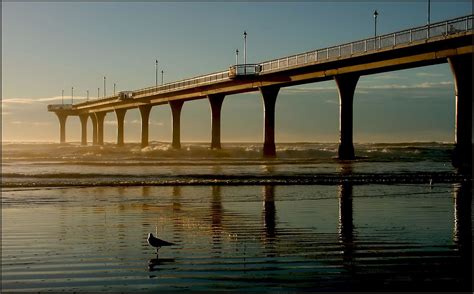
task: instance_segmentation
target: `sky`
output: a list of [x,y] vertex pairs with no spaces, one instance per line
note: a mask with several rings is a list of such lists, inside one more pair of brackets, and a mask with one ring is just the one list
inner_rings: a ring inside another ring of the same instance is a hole
[[[103,96],[103,76],[107,77],[107,93],[112,94],[114,82],[117,91],[137,89],[155,85],[155,60],[159,60],[159,71],[164,70],[164,83],[226,69],[235,62],[235,50],[243,51],[243,30],[247,31],[247,63],[253,63],[366,38],[374,34],[374,10],[378,10],[377,33],[383,34],[423,25],[427,22],[427,1],[348,1],[265,2],[145,2],[141,3],[125,2],[2,2],[2,141],[38,141],[59,142],[59,124],[55,115],[46,110],[48,104],[60,103],[63,89],[65,103],[71,103],[71,87],[74,87],[74,102],[85,98],[88,89],[92,100],[97,98],[97,88]],[[454,138],[454,79],[447,63],[433,66],[360,77],[354,99],[354,142],[398,142],[431,141],[452,142]],[[334,80],[281,89],[277,100],[275,142],[337,142],[339,138],[338,95]],[[263,108],[261,95],[256,92],[227,96],[223,102],[221,136],[223,142],[263,142]],[[183,107],[181,121],[181,142],[209,142],[211,133],[210,107],[207,99],[186,102]],[[472,14],[472,1],[431,1],[431,23]],[[171,142],[171,111],[167,105],[153,107],[150,118],[150,140]],[[138,110],[128,110],[125,119],[125,142],[140,141],[140,118]],[[69,117],[67,123],[66,139],[70,142],[80,141],[80,123],[78,117]],[[107,143],[116,141],[116,119],[114,113],[107,113],[104,136]],[[89,122],[88,138],[91,142],[91,122]]]

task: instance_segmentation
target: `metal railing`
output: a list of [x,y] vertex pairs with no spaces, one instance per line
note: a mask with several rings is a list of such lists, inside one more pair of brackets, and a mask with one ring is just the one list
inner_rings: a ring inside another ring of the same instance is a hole
[[[164,85],[148,87],[133,91],[133,98],[139,98],[140,96],[144,96],[161,93],[166,93],[171,91],[175,91],[183,89],[188,88],[224,81],[229,79],[229,70],[214,73],[191,78],[164,84]],[[103,102],[107,100],[112,100],[119,99],[119,95],[114,95],[112,96],[108,96],[100,99],[92,100],[75,104],[75,106],[81,105],[87,105],[88,103],[92,103]]]
[[391,48],[399,45],[428,40],[428,39],[442,36],[446,36],[457,33],[469,31],[473,30],[473,15],[471,15],[418,27],[393,33],[378,36],[336,46],[329,47],[267,61],[261,63],[262,67],[262,74],[281,70],[293,67],[303,66],[311,63],[322,62],[333,59],[349,57],[355,54],[365,53],[382,49]]
[[235,78],[238,76],[254,76],[259,74],[261,70],[261,66],[258,64],[240,64],[236,65],[230,66],[229,71],[229,78]]
[[[355,54],[361,54],[389,48],[399,45],[423,41],[430,39],[473,30],[473,15],[470,15],[445,21],[388,34],[378,36],[336,46],[329,47],[267,61],[254,65],[250,65],[255,72],[258,66],[258,74],[263,74],[300,66],[341,58],[349,57]],[[230,80],[232,73],[232,65],[231,69],[169,83],[158,86],[149,87],[133,91],[133,99],[149,95],[165,93],[203,85],[207,85]],[[90,103],[104,102],[108,100],[119,99],[118,95],[103,98],[75,104],[74,106],[84,106]],[[240,68],[245,65],[238,65],[236,73]]]

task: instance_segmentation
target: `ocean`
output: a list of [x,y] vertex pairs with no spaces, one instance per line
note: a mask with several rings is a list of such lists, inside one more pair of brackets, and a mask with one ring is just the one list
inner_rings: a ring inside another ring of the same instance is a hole
[[[472,291],[472,187],[470,177],[456,172],[450,161],[453,144],[444,143],[355,144],[357,159],[353,161],[336,160],[338,144],[332,143],[305,143],[277,144],[277,159],[262,159],[260,143],[223,143],[223,150],[210,150],[207,143],[182,144],[182,150],[172,150],[167,143],[153,142],[144,150],[137,144],[94,146],[48,143],[2,143],[2,291],[178,291],[189,290],[202,292],[227,290],[239,292],[314,291]],[[158,255],[145,241],[149,232],[176,245],[161,248]]]

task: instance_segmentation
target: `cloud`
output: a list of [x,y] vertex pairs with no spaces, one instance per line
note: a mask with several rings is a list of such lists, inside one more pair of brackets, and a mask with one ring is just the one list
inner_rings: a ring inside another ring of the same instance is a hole
[[445,76],[444,74],[434,73],[424,72],[420,72],[415,74],[417,75],[415,76],[424,77],[441,77]]
[[[357,86],[355,91],[359,94],[368,94],[372,90],[397,89],[404,89],[408,90],[421,89],[436,89],[445,88],[449,87],[453,85],[453,81],[442,81],[440,82],[425,82],[417,84],[393,84],[371,85],[365,85],[367,84]],[[298,87],[292,88],[290,87],[282,89],[285,93],[294,94],[314,93],[324,91],[337,91],[337,87],[327,86],[329,87]]]
[[357,87],[356,90],[359,89],[365,90],[376,89],[418,89],[439,88],[445,88],[445,87],[453,85],[453,81],[443,81],[441,82],[425,82],[417,84],[408,85],[404,84],[391,84],[381,85],[365,86]]
[[[62,98],[61,96],[57,96],[55,97],[31,98],[6,98],[2,99],[2,107],[5,107],[6,105],[13,104],[27,105],[36,104],[44,104],[44,102],[55,102],[60,103],[62,102]],[[79,97],[74,97],[74,100],[83,100],[87,99],[86,97],[78,96]],[[70,103],[71,99],[70,97],[64,97],[64,102],[66,103]]]
[[[150,120],[149,125],[156,126],[162,126],[165,124],[162,122],[151,121]],[[136,124],[141,124],[141,120],[135,119],[137,120],[133,120],[129,122],[125,121],[125,123]]]
[[393,74],[381,74],[371,77],[374,79],[388,80],[397,79],[406,79],[406,77],[403,77],[399,75]]
[[52,124],[49,122],[35,122],[21,121],[15,120],[17,121],[11,121],[10,124],[19,125],[25,125],[37,127],[40,126],[48,126]]
[[150,125],[157,126],[164,126],[164,123],[162,122],[150,122]]
[[325,103],[330,104],[339,104],[339,100],[334,100],[328,99],[324,101]]
[[282,92],[289,93],[310,93],[324,91],[337,91],[337,87],[335,86],[331,86],[327,87],[290,87],[282,88]]

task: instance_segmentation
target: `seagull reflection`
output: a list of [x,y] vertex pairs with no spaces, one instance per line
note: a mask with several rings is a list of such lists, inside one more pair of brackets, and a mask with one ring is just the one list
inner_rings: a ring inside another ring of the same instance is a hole
[[163,269],[158,266],[173,262],[176,260],[173,258],[159,258],[158,254],[157,253],[155,258],[151,258],[148,262],[148,269],[150,272],[155,271],[161,270]]

